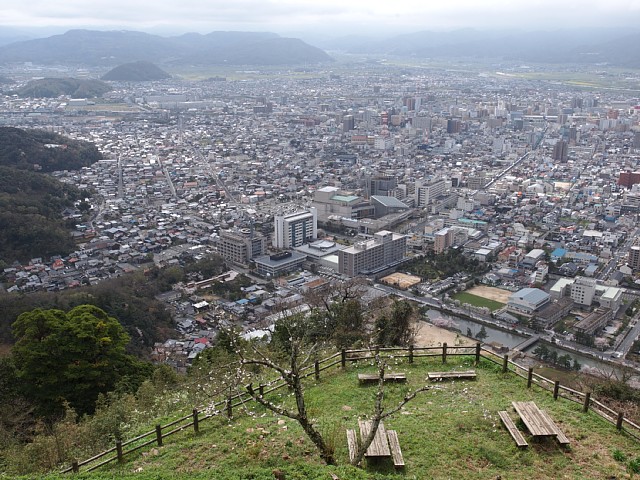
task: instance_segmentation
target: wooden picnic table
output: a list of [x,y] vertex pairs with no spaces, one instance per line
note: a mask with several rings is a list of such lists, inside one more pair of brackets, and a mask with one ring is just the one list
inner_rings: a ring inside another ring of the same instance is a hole
[[546,412],[539,409],[535,402],[529,401],[518,402],[514,401],[512,405],[533,437],[556,437],[561,444],[568,444],[569,442],[563,433],[556,425]]
[[[405,464],[396,430],[387,430],[381,421],[373,440],[365,453],[365,457],[372,458],[379,458],[392,457],[395,468],[403,468]],[[347,430],[347,438],[350,461],[354,461],[358,447],[358,441],[355,430]],[[372,421],[359,420],[360,437],[363,441],[372,429]]]
[[[387,457],[391,456],[386,430],[383,422],[380,422],[373,440],[365,454],[366,457]],[[360,432],[360,438],[363,439],[367,437],[372,427],[372,421],[364,420],[360,420],[358,421]]]

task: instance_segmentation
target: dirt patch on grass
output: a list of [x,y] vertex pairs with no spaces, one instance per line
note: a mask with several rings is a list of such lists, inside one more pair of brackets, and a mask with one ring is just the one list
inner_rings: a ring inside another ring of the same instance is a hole
[[465,291],[467,293],[499,302],[504,304],[508,303],[509,297],[513,294],[510,291],[488,286],[484,285],[479,285]]
[[475,345],[476,341],[451,331],[444,329],[423,321],[419,321],[415,325],[416,330],[415,345],[420,347],[441,346],[444,342],[451,346],[460,346],[467,345],[471,346]]

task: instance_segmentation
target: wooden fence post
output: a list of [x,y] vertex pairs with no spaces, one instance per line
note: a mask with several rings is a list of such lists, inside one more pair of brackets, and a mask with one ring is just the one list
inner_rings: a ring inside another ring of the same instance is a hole
[[508,370],[508,356],[506,353],[503,358],[503,360],[502,373],[506,373]]
[[228,418],[232,418],[232,401],[230,396],[229,396],[226,401],[226,413]]
[[619,412],[617,418],[616,426],[617,430],[622,430],[624,416],[622,412]]
[[259,396],[263,397],[262,396],[264,395],[264,386],[263,384],[259,384],[258,390]]
[[314,362],[314,370],[315,380],[318,381],[320,380],[320,370],[319,361],[316,359]]
[[475,362],[476,366],[479,365],[480,361],[481,351],[481,343],[479,342],[476,343],[475,358]]
[[162,426],[158,424],[155,427],[156,433],[156,437],[158,446],[161,447],[162,445]]
[[346,368],[346,351],[347,350],[343,349],[341,351],[341,368],[344,369]]
[[590,401],[591,394],[592,393],[588,392],[585,394],[585,398],[583,407],[583,411],[584,413],[588,412]]
[[412,364],[414,360],[414,346],[412,343],[409,347],[409,355],[408,360],[410,364]]
[[72,461],[72,472],[77,473],[79,472],[79,463],[77,459]]
[[553,396],[554,400],[557,400],[559,395],[559,393],[560,381],[556,380],[554,383],[554,387]]
[[199,427],[198,410],[194,408],[193,411],[193,423],[194,431],[196,434],[199,433]]
[[446,342],[441,346],[443,347],[442,352],[442,363],[446,363],[447,353],[447,344]]
[[118,463],[123,463],[124,461],[123,455],[122,442],[119,440],[117,440],[116,443],[116,449],[117,459]]
[[532,383],[533,371],[533,367],[529,367],[528,371],[527,384],[527,388],[531,388]]

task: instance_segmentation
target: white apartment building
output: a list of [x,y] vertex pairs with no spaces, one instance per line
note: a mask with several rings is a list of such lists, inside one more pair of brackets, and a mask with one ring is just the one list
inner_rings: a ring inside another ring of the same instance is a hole
[[275,231],[273,241],[273,246],[277,248],[293,248],[298,247],[306,243],[317,239],[317,210],[313,207],[304,210],[283,214],[275,215],[274,220]]

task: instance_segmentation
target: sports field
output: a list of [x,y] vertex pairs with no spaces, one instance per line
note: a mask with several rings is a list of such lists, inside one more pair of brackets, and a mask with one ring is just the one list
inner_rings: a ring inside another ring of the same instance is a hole
[[453,296],[452,298],[458,300],[463,304],[467,303],[468,304],[479,307],[486,307],[493,311],[503,308],[505,304],[500,302],[466,292],[462,292]]

